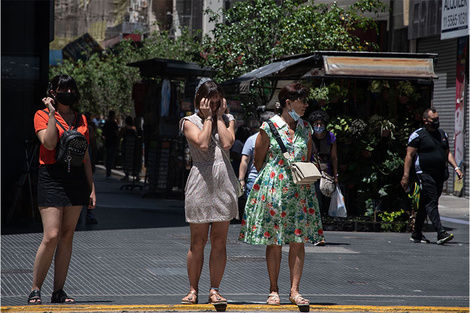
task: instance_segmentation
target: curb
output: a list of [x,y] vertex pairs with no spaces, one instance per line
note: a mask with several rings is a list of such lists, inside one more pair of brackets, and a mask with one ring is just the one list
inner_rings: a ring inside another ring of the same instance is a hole
[[306,312],[310,311],[319,312],[390,312],[398,313],[415,312],[464,312],[469,313],[469,307],[443,307],[429,306],[425,307],[415,306],[378,306],[334,305],[325,306],[317,305],[312,305],[308,308],[301,309],[294,305],[290,305],[268,306],[263,304],[255,305],[244,305],[230,304],[227,306],[216,306],[208,304],[202,304],[200,305],[45,305],[13,306],[1,307],[2,312],[78,312],[215,312],[219,311],[240,312],[275,312],[298,311]]

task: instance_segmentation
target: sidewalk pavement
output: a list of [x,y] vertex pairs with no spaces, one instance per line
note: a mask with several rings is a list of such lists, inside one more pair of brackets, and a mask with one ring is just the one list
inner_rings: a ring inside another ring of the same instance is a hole
[[[77,305],[50,305],[53,277],[51,268],[42,289],[43,306],[26,306],[26,299],[31,286],[34,257],[42,236],[40,223],[26,229],[2,228],[1,263],[1,298],[2,312],[32,311],[91,312],[216,311],[214,307],[207,304],[209,286],[208,259],[210,244],[206,247],[205,262],[199,286],[199,306],[179,306],[180,300],[188,291],[186,256],[190,238],[188,225],[184,221],[184,201],[158,198],[142,198],[140,189],[120,190],[123,183],[117,174],[113,180],[106,180],[103,169],[99,167],[94,175],[98,200],[95,215],[99,223],[95,225],[79,224],[75,233],[74,249],[65,289],[68,294],[77,300]],[[310,311],[337,312],[393,311],[398,312],[430,311],[435,312],[469,312],[469,200],[445,195],[441,197],[440,209],[443,224],[456,238],[445,245],[437,246],[435,232],[424,233],[433,244],[414,244],[409,241],[410,233],[369,233],[325,231],[327,245],[323,247],[307,245],[304,270],[300,286],[303,296],[311,301]],[[269,292],[269,283],[266,270],[264,246],[251,246],[237,241],[240,224],[232,223],[229,229],[227,248],[227,265],[219,292],[229,300],[226,311],[298,311],[297,307],[289,303],[288,247],[284,246],[279,283],[282,306],[270,308],[264,304]]]

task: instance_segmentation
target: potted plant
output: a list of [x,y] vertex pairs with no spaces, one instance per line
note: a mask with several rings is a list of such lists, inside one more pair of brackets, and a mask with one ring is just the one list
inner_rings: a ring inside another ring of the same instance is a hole
[[372,80],[369,85],[367,90],[370,91],[373,95],[377,96],[385,89],[391,88],[390,87],[387,80]]
[[413,85],[412,85],[410,81],[399,81],[397,85],[397,89],[398,99],[402,104],[407,104],[409,101],[410,96],[414,95],[415,89]]
[[389,120],[384,118],[384,117],[378,115],[374,115],[370,117],[369,122],[369,127],[372,132],[377,132],[383,137],[389,137],[389,135],[391,139],[394,139],[394,135],[393,131],[395,130],[396,126]]
[[324,106],[329,100],[329,90],[327,86],[323,85],[318,87],[310,89],[310,93],[307,99],[311,99],[317,101],[320,106]]
[[330,103],[337,103],[341,100],[345,101],[344,100],[346,97],[348,93],[348,90],[345,88],[335,83],[331,83],[328,87],[329,93],[328,95],[330,100]]

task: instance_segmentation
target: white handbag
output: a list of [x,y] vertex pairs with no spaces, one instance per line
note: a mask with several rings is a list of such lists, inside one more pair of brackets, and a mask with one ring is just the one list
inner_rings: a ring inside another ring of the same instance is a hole
[[291,169],[293,177],[294,184],[312,184],[320,178],[321,178],[321,174],[317,168],[313,163],[307,162],[295,162],[291,164]]
[[280,137],[279,133],[270,119],[267,122],[269,126],[283,153],[284,158],[290,163],[290,168],[292,173],[293,179],[294,184],[312,184],[320,178],[321,176],[320,172],[314,164],[309,162],[290,162],[290,157],[285,146]]

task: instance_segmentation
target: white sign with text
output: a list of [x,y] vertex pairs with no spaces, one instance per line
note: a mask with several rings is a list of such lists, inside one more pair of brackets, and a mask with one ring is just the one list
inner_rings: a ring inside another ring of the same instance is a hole
[[469,35],[469,0],[442,0],[442,12],[441,35],[441,39],[447,39],[460,37]]

